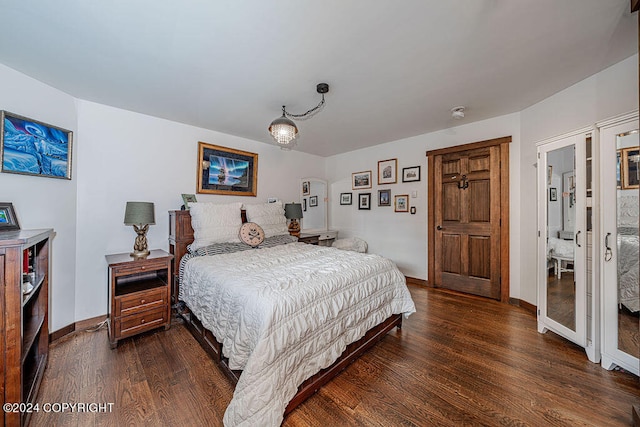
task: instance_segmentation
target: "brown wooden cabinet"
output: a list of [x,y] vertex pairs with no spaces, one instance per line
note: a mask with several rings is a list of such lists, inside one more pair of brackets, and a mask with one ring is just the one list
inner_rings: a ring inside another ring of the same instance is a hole
[[127,253],[108,255],[106,257],[109,267],[109,297],[110,303],[109,326],[109,338],[112,349],[116,347],[119,340],[128,337],[163,326],[167,330],[170,326],[171,302],[171,289],[170,284],[172,255],[162,250],[152,250],[148,257],[141,259],[135,259]]
[[[0,363],[0,375],[3,379],[0,389],[5,404],[34,404],[42,377],[47,364],[48,356],[48,293],[50,270],[50,242],[54,235],[53,229],[41,229],[0,232],[0,306],[4,313],[0,317],[0,349],[4,355],[4,363]],[[18,426],[28,424],[30,411],[5,411],[1,419],[0,426]]]

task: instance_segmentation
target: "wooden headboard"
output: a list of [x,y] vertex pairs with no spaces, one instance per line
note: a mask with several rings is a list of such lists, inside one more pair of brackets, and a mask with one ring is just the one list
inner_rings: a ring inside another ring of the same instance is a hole
[[[172,262],[172,298],[173,302],[177,302],[178,289],[179,283],[179,267],[181,259],[188,252],[186,247],[194,241],[194,232],[191,223],[191,216],[189,210],[173,210],[168,212],[170,217],[169,226],[169,247],[170,253],[174,255]],[[242,223],[247,222],[246,211],[243,209],[241,212]]]

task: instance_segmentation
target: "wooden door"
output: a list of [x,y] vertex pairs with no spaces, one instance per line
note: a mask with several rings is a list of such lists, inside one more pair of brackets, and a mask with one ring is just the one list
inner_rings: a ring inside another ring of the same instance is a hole
[[429,160],[430,213],[429,217],[429,282],[433,286],[504,301],[508,301],[508,146],[511,138],[507,137],[462,146],[428,152]]

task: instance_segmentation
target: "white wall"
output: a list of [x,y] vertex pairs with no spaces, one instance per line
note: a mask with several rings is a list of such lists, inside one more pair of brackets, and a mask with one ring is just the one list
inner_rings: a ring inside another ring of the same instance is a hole
[[299,200],[300,180],[303,176],[324,176],[324,158],[293,151],[283,151],[277,147],[262,143],[85,101],[78,101],[78,133],[82,143],[78,150],[77,163],[78,202],[77,219],[77,252],[76,273],[78,280],[76,291],[75,320],[81,320],[106,314],[108,301],[106,254],[128,252],[132,250],[135,234],[132,228],[123,225],[126,201],[149,201],[155,204],[156,224],[151,226],[147,236],[150,248],[168,249],[168,211],[181,208],[181,193],[196,193],[197,146],[199,141],[251,152],[258,153],[258,191],[256,197],[221,196],[196,194],[198,201],[210,201],[218,203],[242,202],[247,204],[266,203],[268,197],[275,197],[285,202]]
[[54,331],[75,321],[74,317],[76,216],[77,154],[78,143],[76,130],[77,116],[74,98],[0,64],[0,109],[73,131],[74,137],[72,156],[72,180],[66,180],[4,173],[0,174],[0,201],[13,203],[20,224],[22,229],[45,228],[53,228],[56,233],[51,249],[52,261],[50,283],[50,314],[49,318],[50,330]]
[[[339,237],[355,236],[366,240],[369,245],[369,252],[380,254],[393,260],[406,276],[427,280],[427,204],[428,196],[426,151],[506,136],[512,136],[510,147],[511,255],[511,296],[519,297],[519,246],[520,196],[517,190],[520,186],[518,167],[520,155],[520,124],[519,113],[504,116],[388,143],[327,158],[327,176],[330,186],[330,228],[339,230]],[[410,198],[410,206],[415,206],[417,212],[414,216],[408,213],[395,213],[393,207],[377,207],[377,190],[391,188],[392,201],[394,195],[418,193],[416,198]],[[377,161],[398,158],[398,184],[377,185]],[[373,189],[369,190],[353,191],[351,187],[351,173],[372,170]],[[421,165],[421,182],[402,183],[401,173],[403,168]],[[372,192],[372,210],[358,210],[358,193]],[[339,197],[341,192],[353,192],[353,204],[349,206],[339,205]]]
[[[526,195],[536,194],[536,170],[533,166],[536,162],[536,142],[591,125],[602,120],[638,109],[638,56],[634,55],[594,75],[526,109],[521,112],[521,151],[520,166],[521,180],[520,193]],[[520,227],[522,258],[520,276],[522,292],[520,298],[533,304],[537,302],[535,261],[536,257],[536,197],[523,197],[521,208],[522,215]]]

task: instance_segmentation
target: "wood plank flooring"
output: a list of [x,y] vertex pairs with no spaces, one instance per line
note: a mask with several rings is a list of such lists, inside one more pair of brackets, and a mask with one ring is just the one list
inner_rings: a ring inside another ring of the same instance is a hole
[[[406,319],[401,330],[395,330],[285,419],[284,426],[363,426],[562,425],[628,426],[632,422],[631,405],[640,402],[640,383],[634,375],[621,371],[607,371],[588,361],[582,349],[551,333],[537,334],[535,316],[523,309],[484,299],[449,294],[433,289],[409,285],[419,312]],[[181,324],[175,322],[168,331],[161,330],[122,341],[117,349],[110,350],[105,330],[94,333],[84,332],[55,342],[51,347],[50,360],[37,401],[41,403],[66,402],[114,402],[112,413],[34,413],[31,426],[221,425],[223,413],[232,396],[232,389],[227,379]]]

